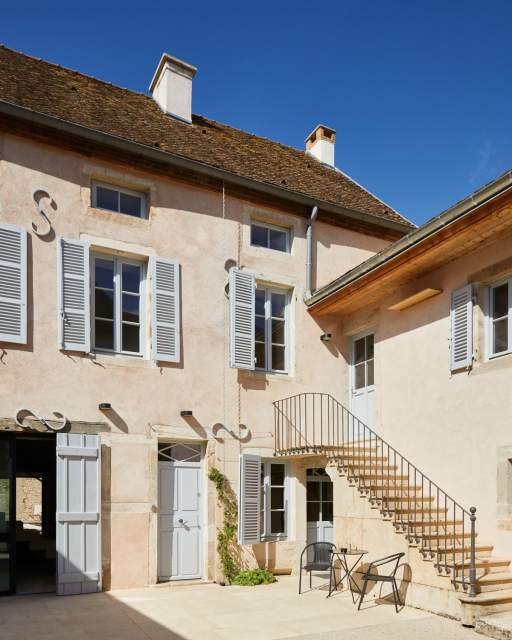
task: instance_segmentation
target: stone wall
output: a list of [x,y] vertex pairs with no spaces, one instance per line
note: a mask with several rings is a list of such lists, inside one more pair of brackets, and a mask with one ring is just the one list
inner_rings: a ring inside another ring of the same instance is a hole
[[36,478],[16,478],[16,520],[26,523],[37,524],[41,524],[42,502],[42,484],[40,480]]

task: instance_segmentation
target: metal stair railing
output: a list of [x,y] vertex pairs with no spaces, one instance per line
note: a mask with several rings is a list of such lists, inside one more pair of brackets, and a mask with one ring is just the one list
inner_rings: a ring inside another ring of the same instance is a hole
[[[432,559],[439,573],[450,576],[453,586],[467,591],[473,598],[476,594],[476,508],[465,509],[412,463],[329,394],[309,392],[274,401],[275,431],[275,455],[282,456],[313,454],[323,454],[335,463],[371,502],[379,506],[383,516],[392,519],[394,526],[406,535],[410,543],[418,544],[424,557]],[[468,537],[470,541],[469,549],[465,542]]]

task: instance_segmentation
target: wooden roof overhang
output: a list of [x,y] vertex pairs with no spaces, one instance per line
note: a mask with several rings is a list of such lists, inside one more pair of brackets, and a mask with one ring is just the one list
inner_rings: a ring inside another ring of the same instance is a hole
[[[396,290],[409,285],[408,295],[416,292],[412,284],[435,270],[480,247],[493,242],[506,232],[512,230],[512,190],[510,175],[506,188],[486,201],[475,206],[459,217],[417,242],[413,242],[407,247],[387,259],[379,260],[379,253],[329,285],[315,293],[309,306],[310,313],[315,316],[346,316],[362,309],[396,300]],[[376,263],[373,268],[364,269],[366,264],[370,265],[373,259]],[[417,287],[418,292],[425,286],[431,286],[425,283]],[[412,238],[423,228],[409,234]],[[382,254],[394,248],[391,244]],[[406,241],[406,239],[397,241],[396,245]]]

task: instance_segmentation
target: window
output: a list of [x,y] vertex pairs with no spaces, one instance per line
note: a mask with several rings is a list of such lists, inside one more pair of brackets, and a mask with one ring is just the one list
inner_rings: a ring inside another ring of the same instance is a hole
[[92,297],[93,343],[96,350],[119,353],[142,355],[144,348],[143,332],[144,300],[143,292],[144,288],[144,264],[135,261],[111,256],[95,255],[92,261],[94,293]]
[[92,187],[92,206],[98,208],[121,213],[132,216],[142,218],[146,218],[146,199],[145,194],[104,184],[94,183]]
[[251,245],[267,248],[283,252],[290,252],[290,234],[289,230],[261,223],[252,222],[251,225]]
[[262,538],[275,537],[285,537],[287,533],[287,506],[288,498],[287,493],[288,485],[285,463],[269,462],[261,462],[261,483],[260,506],[260,532]]
[[356,390],[374,385],[374,335],[370,334],[353,341],[353,388]]
[[286,372],[288,356],[288,293],[282,290],[268,287],[258,286],[255,293],[255,347],[256,369],[275,372]]
[[491,286],[489,290],[490,305],[489,328],[490,347],[489,351],[491,356],[506,354],[512,351],[512,277],[504,282]]
[[313,469],[307,469],[307,522],[333,522],[333,488],[332,481],[324,469],[318,467]]

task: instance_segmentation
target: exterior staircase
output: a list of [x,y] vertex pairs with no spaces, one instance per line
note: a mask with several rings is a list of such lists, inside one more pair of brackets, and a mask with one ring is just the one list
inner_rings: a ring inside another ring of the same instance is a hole
[[381,517],[405,537],[409,546],[416,547],[424,561],[431,562],[437,575],[449,579],[461,602],[461,617],[463,624],[474,626],[476,618],[486,614],[512,609],[512,571],[510,559],[494,557],[492,544],[480,540],[476,528],[476,508],[465,509],[408,460],[330,395],[318,393],[304,393],[275,402],[275,455],[280,456],[324,455],[372,507],[380,511]]

